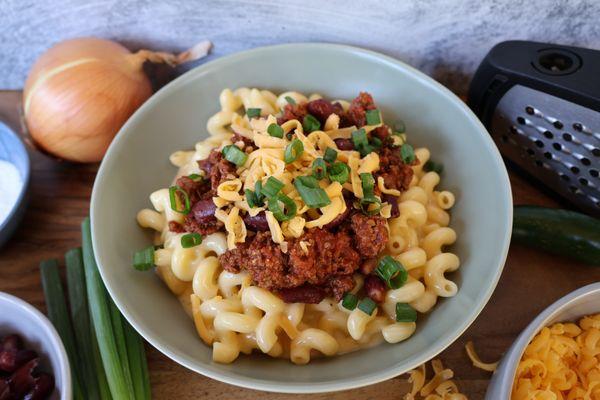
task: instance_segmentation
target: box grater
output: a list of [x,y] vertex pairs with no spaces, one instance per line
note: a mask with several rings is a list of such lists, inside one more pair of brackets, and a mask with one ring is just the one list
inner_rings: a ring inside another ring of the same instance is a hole
[[600,51],[552,44],[523,41],[507,41],[497,45],[488,53],[476,72],[470,86],[468,100],[469,105],[486,126],[503,156],[587,213],[600,217]]

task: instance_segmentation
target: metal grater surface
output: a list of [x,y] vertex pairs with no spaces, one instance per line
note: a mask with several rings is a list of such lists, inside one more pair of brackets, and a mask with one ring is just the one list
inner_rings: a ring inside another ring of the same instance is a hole
[[600,215],[600,120],[598,112],[534,89],[520,85],[514,85],[500,100],[493,115],[490,130],[493,138],[503,155],[543,182],[551,188],[586,211],[594,215]]

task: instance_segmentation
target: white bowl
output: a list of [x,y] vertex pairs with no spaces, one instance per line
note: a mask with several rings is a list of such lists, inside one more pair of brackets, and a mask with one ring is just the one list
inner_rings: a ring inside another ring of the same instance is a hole
[[[474,320],[489,299],[502,271],[508,249],[512,224],[512,200],[507,173],[498,151],[485,128],[462,101],[433,79],[399,61],[371,51],[345,46],[315,43],[285,45],[262,48],[221,58],[203,65],[183,75],[152,96],[125,124],[106,153],[95,182],[91,202],[92,239],[97,263],[107,289],[122,313],[146,340],[175,361],[197,372],[228,383],[261,390],[302,393],[344,390],[383,381],[403,373],[434,357],[460,336]],[[207,119],[219,109],[218,97],[222,89],[242,86],[266,88],[279,92],[290,89],[308,93],[318,92],[326,97],[352,99],[361,91],[369,91],[390,121],[405,120],[411,144],[430,147],[432,158],[445,165],[441,186],[456,193],[457,201],[453,209],[451,226],[459,236],[452,249],[461,259],[461,268],[451,275],[460,288],[456,297],[440,300],[429,315],[419,317],[417,331],[410,339],[394,345],[386,344],[339,356],[320,359],[303,366],[255,355],[241,357],[229,366],[212,362],[211,349],[199,339],[193,324],[177,300],[155,274],[136,271],[131,265],[132,253],[152,243],[150,233],[136,225],[135,216],[140,209],[150,207],[148,195],[172,180],[175,170],[168,162],[170,153],[191,147],[205,136]]]
[[586,315],[600,313],[600,282],[586,286],[574,291],[558,300],[543,311],[537,318],[533,320],[519,336],[502,359],[492,378],[486,394],[486,400],[510,400],[511,393],[517,366],[527,346],[533,338],[543,327],[551,325],[556,322],[575,321]]
[[68,358],[60,337],[50,321],[38,310],[21,299],[0,291],[0,337],[10,334],[17,334],[24,340],[26,348],[36,351],[40,357],[40,370],[53,374],[56,388],[48,400],[72,400],[71,376]]

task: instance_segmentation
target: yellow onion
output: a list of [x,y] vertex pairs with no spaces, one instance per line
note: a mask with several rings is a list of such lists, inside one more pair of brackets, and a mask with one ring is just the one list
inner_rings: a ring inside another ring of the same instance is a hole
[[43,150],[58,157],[77,162],[93,162],[100,161],[114,136],[129,117],[152,93],[152,82],[144,70],[144,62],[163,63],[171,66],[204,56],[210,47],[209,42],[203,42],[193,49],[178,56],[172,54],[142,50],[134,54],[119,44],[109,40],[94,38],[79,38],[62,42],[51,48],[36,61],[26,81],[23,97],[23,111],[28,131],[35,144]]

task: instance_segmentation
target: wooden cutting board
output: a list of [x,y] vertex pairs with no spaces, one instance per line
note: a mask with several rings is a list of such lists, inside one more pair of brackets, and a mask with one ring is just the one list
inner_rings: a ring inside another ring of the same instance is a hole
[[[483,399],[490,374],[472,367],[464,349],[465,342],[472,339],[483,360],[495,361],[505,352],[519,333],[535,316],[556,299],[581,286],[600,281],[600,268],[587,267],[559,257],[550,255],[512,244],[502,277],[492,298],[472,326],[452,345],[439,355],[446,366],[453,369],[459,388],[473,400]],[[98,165],[79,165],[56,161],[35,151],[30,151],[32,166],[30,201],[24,220],[13,238],[0,252],[0,290],[20,297],[45,312],[45,307],[38,268],[39,261],[49,258],[61,258],[67,250],[80,245],[80,223],[88,213],[92,186]],[[268,393],[242,389],[212,380],[190,371],[172,361],[147,344],[147,351],[154,399],[221,399],[276,400],[301,398],[351,400],[400,400],[409,387],[404,375],[379,384],[359,389],[331,394],[309,395],[292,395]],[[511,171],[510,176],[515,204],[533,204],[552,207],[560,206],[556,201]],[[15,91],[0,91],[0,119],[16,128],[20,127],[18,109],[22,93]]]

